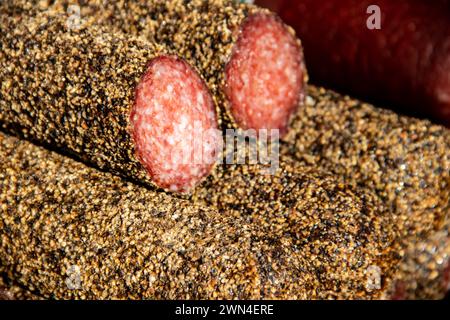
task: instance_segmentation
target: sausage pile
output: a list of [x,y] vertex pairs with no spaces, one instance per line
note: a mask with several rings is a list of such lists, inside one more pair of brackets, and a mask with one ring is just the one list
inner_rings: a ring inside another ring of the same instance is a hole
[[336,179],[346,185],[363,187],[373,191],[386,206],[401,235],[402,261],[396,280],[394,298],[442,298],[448,286],[448,265],[450,261],[450,251],[448,229],[450,205],[450,154],[448,150],[450,143],[449,129],[421,120],[400,116],[390,111],[379,109],[373,106],[319,87],[309,86],[305,105],[294,117],[289,134],[285,137],[281,152],[296,158],[297,163],[320,168],[333,174]]
[[[74,0],[39,1],[7,0],[0,4],[0,298],[117,299],[392,299],[442,298],[449,286],[450,131],[427,121],[405,117],[306,83],[308,79],[301,44],[294,31],[269,10],[229,0],[80,1]],[[257,139],[265,130],[282,138],[280,142],[271,141],[278,157],[275,163],[251,163],[252,151],[232,146],[235,157],[244,159],[243,164],[220,161],[228,156],[222,141],[229,130],[254,132]]]
[[[45,11],[28,9],[17,15],[21,1],[4,4],[2,27],[5,68],[2,76],[8,80],[3,96],[3,113],[0,120],[9,128],[25,137],[61,147],[98,166],[167,190],[183,192],[191,189],[210,173],[217,156],[219,144],[210,132],[218,127],[218,123],[235,123],[244,129],[278,129],[282,134],[286,132],[289,120],[302,98],[306,73],[304,69],[300,43],[289,28],[284,25],[272,14],[256,7],[237,6],[232,3],[196,1],[186,5],[183,1],[154,1],[136,8],[126,2],[103,6],[90,1],[91,20],[101,22],[101,28],[86,21],[84,25],[71,27],[66,24],[70,17],[57,11],[64,12],[62,8],[53,10],[53,15]],[[132,36],[148,39],[145,43],[132,37],[124,37],[121,32],[111,33],[110,29],[125,31],[142,21],[153,28],[142,30],[137,26]],[[12,108],[19,105],[30,121],[26,123]],[[202,71],[211,93],[195,71],[195,67]],[[192,62],[192,67],[176,58],[170,52]],[[22,79],[13,77],[11,69],[22,74]],[[120,12],[126,13],[124,20],[117,20]],[[33,125],[38,120],[46,123],[40,127]],[[66,130],[57,129],[63,120]],[[65,1],[57,2],[53,6],[64,6]],[[77,114],[82,105],[84,110],[80,118]],[[193,159],[200,164],[191,167]],[[19,51],[32,53],[18,55]],[[273,63],[276,56],[279,62]],[[49,109],[45,102],[54,108]]]

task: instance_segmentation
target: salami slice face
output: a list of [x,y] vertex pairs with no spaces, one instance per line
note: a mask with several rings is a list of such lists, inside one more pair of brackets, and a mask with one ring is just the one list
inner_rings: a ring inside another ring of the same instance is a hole
[[132,133],[135,141],[137,156],[154,181],[159,187],[180,192],[186,191],[197,184],[210,173],[218,155],[217,149],[218,129],[216,113],[212,98],[205,84],[195,71],[185,62],[177,57],[169,56],[162,56],[152,60],[149,65],[136,90],[135,104],[131,114]]
[[232,53],[231,58],[225,69],[226,84],[225,92],[228,98],[230,111],[239,126],[245,129],[279,129],[281,134],[286,132],[291,114],[294,112],[302,95],[305,72],[303,68],[303,58],[301,48],[293,33],[275,16],[266,14],[256,14],[247,18],[240,30],[240,34]]

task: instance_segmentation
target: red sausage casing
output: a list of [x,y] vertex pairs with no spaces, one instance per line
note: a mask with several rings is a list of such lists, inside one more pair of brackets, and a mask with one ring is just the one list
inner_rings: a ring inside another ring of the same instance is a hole
[[[411,115],[428,116],[439,122],[450,126],[450,2],[446,0],[427,1],[423,0],[291,0],[260,0],[255,2],[276,10],[287,23],[293,26],[302,40],[305,50],[305,56],[312,81],[396,108],[400,111]],[[378,5],[381,20],[380,29],[368,29],[374,25],[377,9]]]

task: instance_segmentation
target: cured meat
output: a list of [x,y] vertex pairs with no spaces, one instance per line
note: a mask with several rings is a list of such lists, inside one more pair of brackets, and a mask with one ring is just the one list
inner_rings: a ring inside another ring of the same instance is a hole
[[[365,299],[378,298],[390,285],[400,257],[397,253],[398,231],[391,214],[373,191],[349,186],[339,182],[337,178],[320,171],[315,167],[300,165],[295,160],[281,156],[279,166],[275,172],[268,173],[266,166],[260,164],[234,165],[227,165],[226,170],[220,170],[203,184],[194,190],[192,200],[196,203],[216,208],[222,215],[229,215],[242,219],[251,225],[260,226],[266,233],[276,237],[291,236],[297,249],[303,253],[305,269],[315,273],[317,277],[306,276],[295,280],[301,285],[312,289],[308,294],[295,297],[303,299]],[[379,287],[368,287],[368,272],[373,268],[378,270]]]
[[12,17],[1,15],[0,34],[0,76],[2,83],[0,94],[0,121],[3,129],[21,136],[65,151],[82,160],[126,177],[154,186],[177,192],[187,192],[211,172],[218,155],[218,125],[213,100],[206,85],[194,69],[183,60],[167,51],[164,47],[119,34],[87,23],[76,26],[69,26],[67,16],[40,13],[32,17],[24,15]]
[[[371,266],[379,266],[383,283],[389,284],[397,261],[391,222],[379,209],[369,196],[353,193],[327,179],[294,170],[293,164],[287,165],[263,185],[263,175],[253,184],[245,178],[251,177],[256,167],[248,167],[248,176],[243,166],[225,176],[219,186],[226,206],[232,198],[248,188],[253,196],[259,191],[266,200],[266,211],[273,207],[279,215],[266,216],[261,210],[260,223],[252,223],[248,218],[258,219],[256,209],[251,215],[242,210],[242,217],[231,210],[220,211],[184,200],[143,188],[105,172],[101,172],[68,158],[21,140],[0,133],[0,239],[0,273],[5,273],[22,287],[32,289],[42,297],[92,299],[96,298],[157,299],[284,299],[341,298],[370,298],[380,296],[381,288],[374,290],[366,289],[366,269]],[[278,199],[265,188],[270,183],[280,194]],[[235,206],[245,205],[250,210],[249,199]],[[289,212],[283,209],[280,204],[292,208]]]
[[219,152],[218,147],[218,133],[211,130],[217,128],[217,122],[212,99],[203,82],[187,64],[171,57],[163,57],[152,60],[142,80],[137,86],[134,107],[131,112],[131,119],[132,133],[136,147],[137,156],[157,185],[175,191],[185,191],[196,184],[209,174]]
[[304,107],[300,109],[293,119],[291,129],[281,149],[282,153],[292,155],[302,164],[316,167],[334,174],[347,184],[363,187],[375,191],[396,217],[398,224],[405,233],[415,235],[426,234],[442,223],[449,210],[450,186],[450,131],[442,126],[433,125],[426,121],[400,116],[390,111],[376,108],[370,104],[317,87],[309,86],[307,101]]
[[291,115],[295,110],[303,88],[303,82],[302,57],[299,49],[291,34],[287,32],[285,27],[275,18],[269,15],[253,15],[248,18],[241,28],[241,34],[237,41],[230,59],[225,69],[225,92],[228,99],[231,112],[234,118],[241,127],[247,129],[279,129],[282,136],[286,133]]
[[394,278],[395,288],[387,288],[384,298],[405,299],[443,298],[448,287],[448,265],[450,251],[448,225],[450,182],[450,131],[441,126],[433,125],[428,122],[397,115],[393,112],[376,108],[369,104],[317,87],[309,86],[305,106],[293,117],[292,128],[280,149],[283,154],[295,155],[299,165],[312,166],[332,173],[347,185],[364,187],[374,191],[387,207],[399,232],[402,248],[399,252],[402,258]]
[[147,190],[110,174],[98,171],[73,160],[29,143],[0,133],[0,204],[0,263],[0,269],[25,288],[33,289],[45,298],[60,298],[195,299],[286,297],[297,294],[302,288],[290,283],[295,274],[299,261],[289,245],[289,239],[274,239],[267,235],[257,239],[261,234],[235,218],[219,214],[206,207],[195,206],[185,200],[173,198],[164,193]]
[[0,9],[13,15],[29,14],[30,11],[52,11],[67,12],[71,6],[78,6],[81,19],[108,26],[132,35],[163,44],[180,54],[201,71],[215,97],[221,121],[225,127],[239,127],[243,129],[254,129],[279,130],[281,135],[285,134],[292,114],[303,99],[303,93],[307,77],[303,59],[301,44],[292,29],[283,24],[279,18],[267,10],[230,0],[195,0],[191,1],[175,0],[166,1],[158,0],[115,1],[109,2],[101,0],[87,1],[66,0],[48,1],[19,1],[5,1]]
[[[450,2],[446,0],[429,1],[425,0],[373,0],[257,0],[257,4],[265,5],[277,11],[285,22],[294,27],[304,45],[306,58],[312,81],[354,95],[393,107],[404,113],[431,117],[438,122],[450,127]],[[372,29],[374,14],[379,14],[380,20],[379,29]]]
[[450,289],[450,223],[447,218],[447,221],[443,228],[427,237],[420,237],[417,239],[410,239],[405,251],[405,255],[399,269],[394,288],[391,294],[392,298],[397,300],[414,299],[443,299],[445,295]]

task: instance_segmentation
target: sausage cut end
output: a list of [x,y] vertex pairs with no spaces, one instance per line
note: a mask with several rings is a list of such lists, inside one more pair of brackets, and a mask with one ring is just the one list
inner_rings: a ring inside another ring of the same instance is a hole
[[136,154],[153,181],[159,187],[178,192],[186,192],[197,184],[211,172],[218,155],[217,149],[218,137],[218,124],[213,100],[205,84],[198,74],[182,59],[172,56],[159,56],[149,63],[146,71],[136,89],[135,102],[131,115],[131,121],[132,133],[136,148]]
[[304,85],[304,76],[302,51],[298,41],[295,36],[281,21],[277,16],[269,14],[255,14],[248,17],[241,27],[240,33],[229,62],[225,69],[225,91],[232,116],[240,127],[246,129],[279,129],[281,134],[286,133],[290,117],[297,107],[301,98]]

